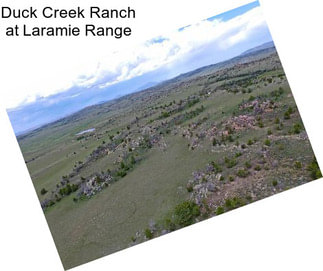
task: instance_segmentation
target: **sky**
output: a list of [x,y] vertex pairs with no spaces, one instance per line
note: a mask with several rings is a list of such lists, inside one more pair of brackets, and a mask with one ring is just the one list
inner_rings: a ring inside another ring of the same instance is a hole
[[213,64],[234,57],[251,48],[272,40],[260,6],[257,1],[244,6],[181,28],[141,43],[130,50],[114,51],[98,60],[94,60],[86,65],[65,71],[61,77],[46,81],[42,80],[36,80],[29,86],[24,96],[18,95],[11,102],[7,110],[10,119],[16,134],[33,129],[77,111],[87,106],[110,100],[132,92],[140,90],[165,80],[206,65]]

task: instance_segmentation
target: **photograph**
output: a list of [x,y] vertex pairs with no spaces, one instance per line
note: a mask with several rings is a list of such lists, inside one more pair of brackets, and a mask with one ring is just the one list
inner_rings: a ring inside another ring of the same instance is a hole
[[9,118],[44,214],[64,268],[69,269],[203,221],[276,194],[321,178],[321,172],[259,2],[255,1],[234,9],[156,36],[132,47],[116,49],[89,68],[82,68],[70,84],[60,84],[60,78],[56,78],[57,86],[39,93],[26,92],[26,96],[18,99],[7,108]]

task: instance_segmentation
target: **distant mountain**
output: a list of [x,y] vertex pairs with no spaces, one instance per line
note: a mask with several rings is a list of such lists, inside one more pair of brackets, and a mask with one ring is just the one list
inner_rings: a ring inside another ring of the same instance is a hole
[[155,86],[160,83],[158,82],[148,82],[146,83],[135,90],[135,91],[139,91],[144,90]]
[[43,125],[54,122],[90,106],[107,102],[135,92],[153,88],[158,88],[171,83],[180,81],[192,76],[198,76],[207,74],[228,65],[233,65],[245,61],[247,57],[257,57],[258,52],[269,53],[275,49],[273,42],[268,42],[259,46],[258,39],[255,43],[256,47],[251,47],[249,41],[244,44],[239,44],[220,54],[215,53],[213,44],[208,45],[211,48],[206,48],[190,58],[179,61],[176,65],[166,66],[102,89],[98,84],[94,85],[89,88],[75,86],[68,90],[50,96],[37,99],[35,102],[7,110],[12,125],[16,135],[20,135],[43,126]]
[[268,49],[276,46],[274,45],[273,41],[271,41],[266,43],[265,43],[261,45],[248,50],[242,53],[241,56],[247,55],[258,51]]
[[164,84],[178,81],[178,80],[198,75],[200,75],[212,72],[216,69],[219,69],[230,64],[233,65],[245,60],[246,58],[247,57],[256,56],[260,54],[265,52],[269,53],[277,49],[275,47],[273,41],[270,41],[265,43],[261,45],[250,49],[244,52],[237,56],[224,61],[202,67],[179,75],[173,78],[160,83],[160,85],[164,85]]

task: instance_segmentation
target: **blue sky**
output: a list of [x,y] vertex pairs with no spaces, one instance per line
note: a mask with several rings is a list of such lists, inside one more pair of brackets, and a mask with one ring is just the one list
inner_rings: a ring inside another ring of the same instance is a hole
[[91,68],[71,79],[67,88],[56,88],[52,85],[47,87],[52,89],[49,95],[41,92],[31,95],[16,106],[7,110],[16,134],[39,126],[58,119],[86,107],[103,101],[107,101],[144,88],[153,84],[206,65],[213,64],[234,57],[251,48],[272,40],[258,2],[254,2],[241,7],[176,30],[165,35],[155,37],[127,51],[115,51],[109,56],[103,58]]
[[246,12],[253,8],[261,6],[260,5],[258,1],[255,1],[235,9],[222,13],[223,14],[213,16],[207,19],[208,20],[212,21],[215,19],[220,19],[223,21],[227,21],[237,16],[241,15]]

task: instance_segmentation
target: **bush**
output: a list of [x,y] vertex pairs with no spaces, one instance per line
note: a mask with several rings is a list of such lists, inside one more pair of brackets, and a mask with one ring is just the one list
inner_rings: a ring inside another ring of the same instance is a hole
[[136,162],[135,158],[133,157],[135,156],[131,156],[130,161],[130,162],[133,166]]
[[123,177],[127,175],[127,172],[125,170],[121,169],[118,171],[117,171],[116,175],[122,178]]
[[287,110],[284,114],[284,119],[290,119],[290,115],[291,115]]
[[302,125],[299,123],[295,124],[294,123],[293,130],[294,135],[295,134],[299,134],[300,133],[302,129]]
[[244,178],[248,176],[249,174],[249,172],[247,170],[243,169],[239,169],[236,174],[238,177]]
[[268,129],[267,134],[267,135],[271,135],[272,133],[271,129]]
[[255,100],[256,98],[252,95],[251,95],[248,100],[249,102]]
[[195,220],[200,214],[199,206],[193,202],[189,201],[185,201],[175,207],[174,214],[174,223],[180,227],[184,227],[193,224]]
[[235,157],[239,157],[243,155],[242,154],[241,152],[237,152],[235,155]]
[[237,165],[237,163],[236,159],[232,158],[232,159],[227,158],[229,157],[225,157],[224,161],[227,167],[227,168],[231,168]]
[[161,114],[161,118],[166,118],[170,116],[170,113],[168,112],[162,112]]
[[59,194],[62,196],[69,195],[73,192],[74,192],[78,189],[78,185],[74,184],[70,185],[72,184],[67,184],[67,185],[59,190]]
[[226,208],[230,210],[233,209],[237,208],[245,204],[243,202],[240,198],[235,197],[231,199],[226,199],[225,204]]
[[249,139],[247,143],[248,145],[252,145],[253,144],[253,140],[251,139]]
[[216,138],[213,138],[212,143],[213,146],[216,146],[217,145],[217,141]]
[[225,211],[223,207],[222,206],[218,206],[215,212],[217,216],[218,215],[223,214]]
[[266,146],[270,146],[271,145],[271,141],[268,139],[267,138],[264,142],[264,143]]
[[315,156],[312,161],[308,166],[308,170],[310,171],[310,175],[312,178],[313,179],[317,179],[322,177],[322,175],[316,159]]
[[261,166],[260,165],[256,165],[254,168],[254,170],[259,171],[261,170]]
[[277,99],[278,98],[284,93],[284,89],[280,87],[278,90],[275,90],[270,93],[271,96]]
[[301,169],[302,167],[302,165],[300,161],[296,161],[294,164],[295,168],[297,169]]
[[145,237],[148,239],[152,239],[153,238],[153,234],[151,230],[147,228],[146,230],[145,228],[145,232],[143,233],[145,233]]
[[40,192],[42,194],[40,195],[45,195],[48,191],[44,188],[42,188]]
[[234,181],[234,176],[229,176],[229,181],[232,182]]
[[222,170],[221,166],[214,162],[211,162],[212,167],[213,165],[213,170],[216,174],[222,172]]
[[289,106],[287,111],[290,115],[291,114],[294,112],[294,109],[290,106]]
[[275,186],[279,185],[278,184],[277,180],[273,180],[275,181],[272,181],[272,185]]
[[252,166],[250,162],[248,161],[245,162],[245,167],[248,169],[250,169]]

